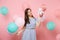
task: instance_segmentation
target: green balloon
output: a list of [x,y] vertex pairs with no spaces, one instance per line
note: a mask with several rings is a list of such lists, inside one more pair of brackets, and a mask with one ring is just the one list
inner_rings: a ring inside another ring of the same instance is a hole
[[13,22],[12,22],[8,24],[8,28],[7,28],[9,33],[14,33],[18,30],[18,26]]
[[47,25],[47,29],[50,30],[54,30],[55,26],[56,26],[54,22],[48,22]]
[[8,13],[8,8],[4,7],[2,7],[1,10],[1,14],[3,15],[7,15]]
[[1,7],[0,9],[0,15],[1,13]]

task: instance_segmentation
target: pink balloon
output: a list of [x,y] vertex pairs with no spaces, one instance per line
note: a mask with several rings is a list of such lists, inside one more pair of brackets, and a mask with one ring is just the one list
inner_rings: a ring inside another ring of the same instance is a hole
[[55,15],[58,20],[60,20],[60,9],[56,9],[54,12]]
[[56,39],[59,40],[60,40],[60,34],[57,34]]

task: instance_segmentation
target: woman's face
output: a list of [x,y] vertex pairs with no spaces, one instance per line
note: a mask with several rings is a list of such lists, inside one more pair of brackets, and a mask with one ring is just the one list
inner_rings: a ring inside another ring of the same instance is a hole
[[28,15],[32,17],[32,11],[30,10],[28,10]]

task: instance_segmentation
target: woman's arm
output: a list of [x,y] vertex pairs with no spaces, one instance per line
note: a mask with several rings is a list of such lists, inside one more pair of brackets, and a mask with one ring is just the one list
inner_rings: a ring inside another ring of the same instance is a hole
[[37,19],[36,26],[38,26],[38,28],[41,22],[41,20],[44,14],[44,12],[41,12],[41,15],[40,13]]
[[40,21],[40,17],[38,17],[36,21],[36,25],[38,28],[41,22]]
[[41,22],[44,18],[43,19],[44,13],[46,11],[42,11],[45,9],[42,10],[41,8],[38,13],[39,13],[39,15],[37,19],[36,26],[38,26],[38,28]]
[[17,32],[17,36],[18,35],[22,32],[24,32],[25,28],[24,26],[22,29]]

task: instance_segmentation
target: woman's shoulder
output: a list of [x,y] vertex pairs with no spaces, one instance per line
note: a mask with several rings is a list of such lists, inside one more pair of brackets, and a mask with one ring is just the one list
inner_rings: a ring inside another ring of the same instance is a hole
[[31,20],[38,20],[34,17],[33,17],[31,18],[29,19]]
[[36,20],[38,19],[34,18],[32,19]]

